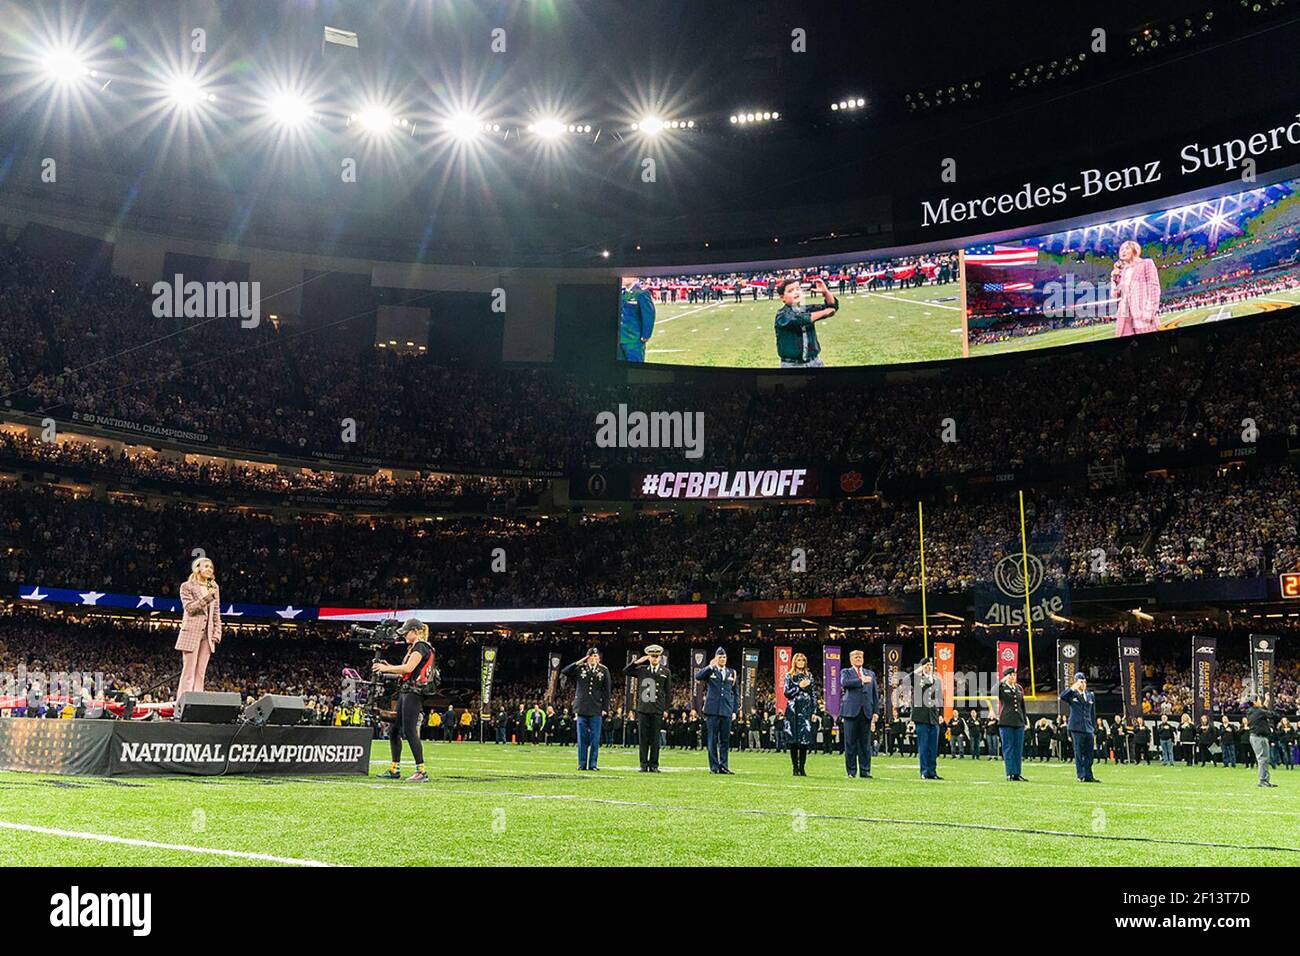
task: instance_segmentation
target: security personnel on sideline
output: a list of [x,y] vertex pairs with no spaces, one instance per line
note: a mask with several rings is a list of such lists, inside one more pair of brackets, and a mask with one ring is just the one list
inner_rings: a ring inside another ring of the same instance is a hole
[[1007,781],[1025,782],[1026,778],[1021,775],[1025,731],[1028,724],[1025,708],[1024,693],[1018,682],[1015,668],[1009,666],[1004,669],[998,691],[999,707],[998,726]]
[[1071,735],[1075,759],[1077,777],[1080,782],[1092,783],[1100,782],[1093,776],[1092,770],[1096,716],[1095,695],[1087,689],[1086,677],[1083,672],[1075,672],[1074,683],[1060,693],[1060,699],[1066,702],[1070,709],[1068,728]]
[[612,694],[612,679],[608,668],[602,664],[599,649],[591,646],[584,658],[563,668],[561,674],[575,679],[575,695],[573,709],[577,719],[578,767],[580,771],[596,771],[602,730],[602,718],[608,710]]
[[401,665],[375,661],[373,668],[375,674],[399,675],[401,679],[394,719],[390,727],[389,736],[392,761],[388,771],[377,775],[384,779],[399,780],[403,736],[408,741],[416,764],[416,772],[407,781],[421,783],[429,780],[425,772],[420,727],[423,710],[423,690],[429,679],[434,653],[428,639],[428,626],[416,619],[408,619],[396,632],[407,641],[408,651]]
[[652,296],[635,277],[625,277],[622,281],[620,300],[620,321],[619,358],[625,361],[643,363],[645,359],[645,347],[652,335],[655,319],[655,308]]
[[914,674],[913,704],[911,714],[915,729],[921,778],[927,780],[943,780],[937,773],[937,762],[939,727],[944,710],[944,691],[942,683],[934,674],[933,659],[927,657],[921,663],[920,670]]
[[738,708],[737,672],[727,667],[727,655],[724,648],[718,647],[711,662],[696,674],[696,680],[706,682],[705,715],[710,773],[729,774],[733,773],[727,766],[732,719]]
[[847,775],[851,778],[859,775],[863,779],[870,779],[872,737],[880,706],[880,700],[875,672],[864,667],[864,653],[860,650],[852,650],[849,656],[850,666],[840,671],[841,695],[841,709],[840,714]]
[[671,679],[667,667],[662,665],[663,647],[654,643],[645,648],[645,655],[628,664],[623,675],[635,677],[635,705],[641,772],[658,772],[661,729],[671,702]]

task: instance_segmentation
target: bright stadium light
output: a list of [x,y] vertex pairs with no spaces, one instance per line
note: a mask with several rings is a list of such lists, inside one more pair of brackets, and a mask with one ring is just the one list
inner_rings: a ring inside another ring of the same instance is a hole
[[[483,132],[493,132],[493,124],[485,122],[475,115],[465,112],[459,112],[450,117],[444,124],[446,130],[454,139],[465,141],[471,140]],[[499,124],[495,127],[499,130]]]
[[97,76],[96,72],[90,69],[83,58],[74,50],[67,48],[58,48],[45,56],[40,60],[41,71],[47,80],[58,85],[66,85]]
[[395,126],[398,122],[390,111],[382,107],[376,106],[370,106],[363,109],[359,114],[355,114],[355,119],[363,130],[372,133],[384,132]]
[[307,101],[301,96],[291,93],[282,93],[274,96],[267,102],[267,113],[278,124],[289,127],[299,127],[308,121],[314,113]]
[[566,131],[566,125],[556,118],[550,117],[538,121],[530,127],[530,131],[543,138],[552,139],[557,137]]
[[168,82],[166,92],[168,99],[175,105],[183,109],[191,109],[203,103],[215,102],[216,96],[205,91],[193,77],[187,76],[177,76]]
[[643,118],[633,125],[633,129],[644,133],[648,135],[656,135],[662,131],[665,127],[664,121],[656,116],[651,115]]

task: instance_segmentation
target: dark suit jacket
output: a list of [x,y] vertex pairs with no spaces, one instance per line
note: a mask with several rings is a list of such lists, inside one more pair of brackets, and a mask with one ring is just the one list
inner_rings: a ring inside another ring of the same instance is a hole
[[861,713],[869,718],[880,711],[880,699],[878,691],[878,683],[874,672],[864,666],[861,678],[856,670],[852,666],[840,669],[841,697],[841,718],[854,717]]

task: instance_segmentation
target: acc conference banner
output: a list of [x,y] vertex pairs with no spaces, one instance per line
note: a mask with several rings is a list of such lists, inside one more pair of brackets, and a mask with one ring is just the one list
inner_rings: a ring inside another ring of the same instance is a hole
[[[1253,693],[1261,697],[1266,694],[1273,695],[1275,674],[1274,664],[1275,658],[1276,637],[1262,634],[1250,634],[1251,672],[1254,686]],[[1276,705],[1276,699],[1271,704]]]
[[495,669],[497,664],[498,648],[494,646],[482,646],[481,651],[480,690],[480,717],[487,717],[491,715],[492,692]]
[[883,672],[885,693],[883,703],[883,718],[886,723],[895,719],[897,715],[899,686],[901,678],[901,660],[902,646],[897,644],[885,644],[883,650]]
[[836,718],[840,717],[840,672],[842,664],[842,651],[840,646],[823,645],[823,689],[826,711],[832,716]]
[[1202,715],[1212,715],[1213,709],[1212,698],[1215,676],[1217,639],[1211,637],[1193,636],[1192,641],[1193,687],[1193,719],[1198,725]]
[[[1057,693],[1063,692],[1073,681],[1073,676],[1078,670],[1080,659],[1080,642],[1076,639],[1059,639],[1057,643],[1056,671]],[[1058,699],[1058,714],[1064,714],[1068,712],[1068,704]]]
[[1128,721],[1142,716],[1142,704],[1141,691],[1143,675],[1141,657],[1141,637],[1119,637],[1118,642],[1121,692],[1124,718]]
[[1013,553],[1005,554],[992,568],[992,581],[979,581],[974,590],[976,619],[987,625],[1024,626],[1026,622],[1026,566],[1028,570],[1028,599],[1030,620],[1035,628],[1044,628],[1050,625],[1055,616],[1065,616],[1069,609],[1069,592],[1066,584],[1053,582],[1042,558],[1031,550],[1026,556],[1017,542]]
[[778,714],[784,714],[786,709],[786,698],[784,690],[784,681],[791,668],[792,654],[792,646],[774,647],[775,691],[776,708]]
[[742,666],[740,670],[740,693],[741,715],[747,719],[754,711],[758,664],[760,659],[760,650],[756,648],[745,648],[742,652]]
[[935,652],[936,672],[941,683],[945,703],[944,712],[945,721],[951,719],[955,711],[954,684],[955,645],[951,643],[936,643],[934,645]]

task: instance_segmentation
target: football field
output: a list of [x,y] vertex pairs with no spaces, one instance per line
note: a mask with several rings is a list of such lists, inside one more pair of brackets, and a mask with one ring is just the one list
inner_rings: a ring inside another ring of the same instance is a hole
[[[0,773],[0,859],[8,865],[68,866],[173,865],[677,865],[979,865],[1300,866],[1300,773],[1275,770],[1276,789],[1258,789],[1251,769],[1097,765],[1098,785],[1077,784],[1072,764],[1029,762],[1024,771],[1029,783],[1006,783],[1000,761],[939,759],[940,782],[922,782],[912,758],[877,758],[872,781],[847,779],[840,755],[810,755],[807,778],[792,778],[786,754],[733,753],[734,777],[709,774],[703,752],[664,750],[660,775],[638,774],[635,750],[603,748],[599,773],[579,773],[574,748],[436,742],[425,747],[432,781],[423,785],[358,777],[86,778]],[[373,770],[386,766],[387,743],[375,742]]]
[[[823,360],[828,367],[927,361],[958,358],[962,355],[961,315],[957,283],[913,289],[840,295],[841,311],[816,325]],[[647,347],[646,362],[721,367],[778,368],[774,323],[781,301],[760,295],[756,302],[747,296],[738,303],[731,299],[704,305],[678,303],[657,305],[654,333]],[[815,294],[805,293],[805,304],[821,301]]]

